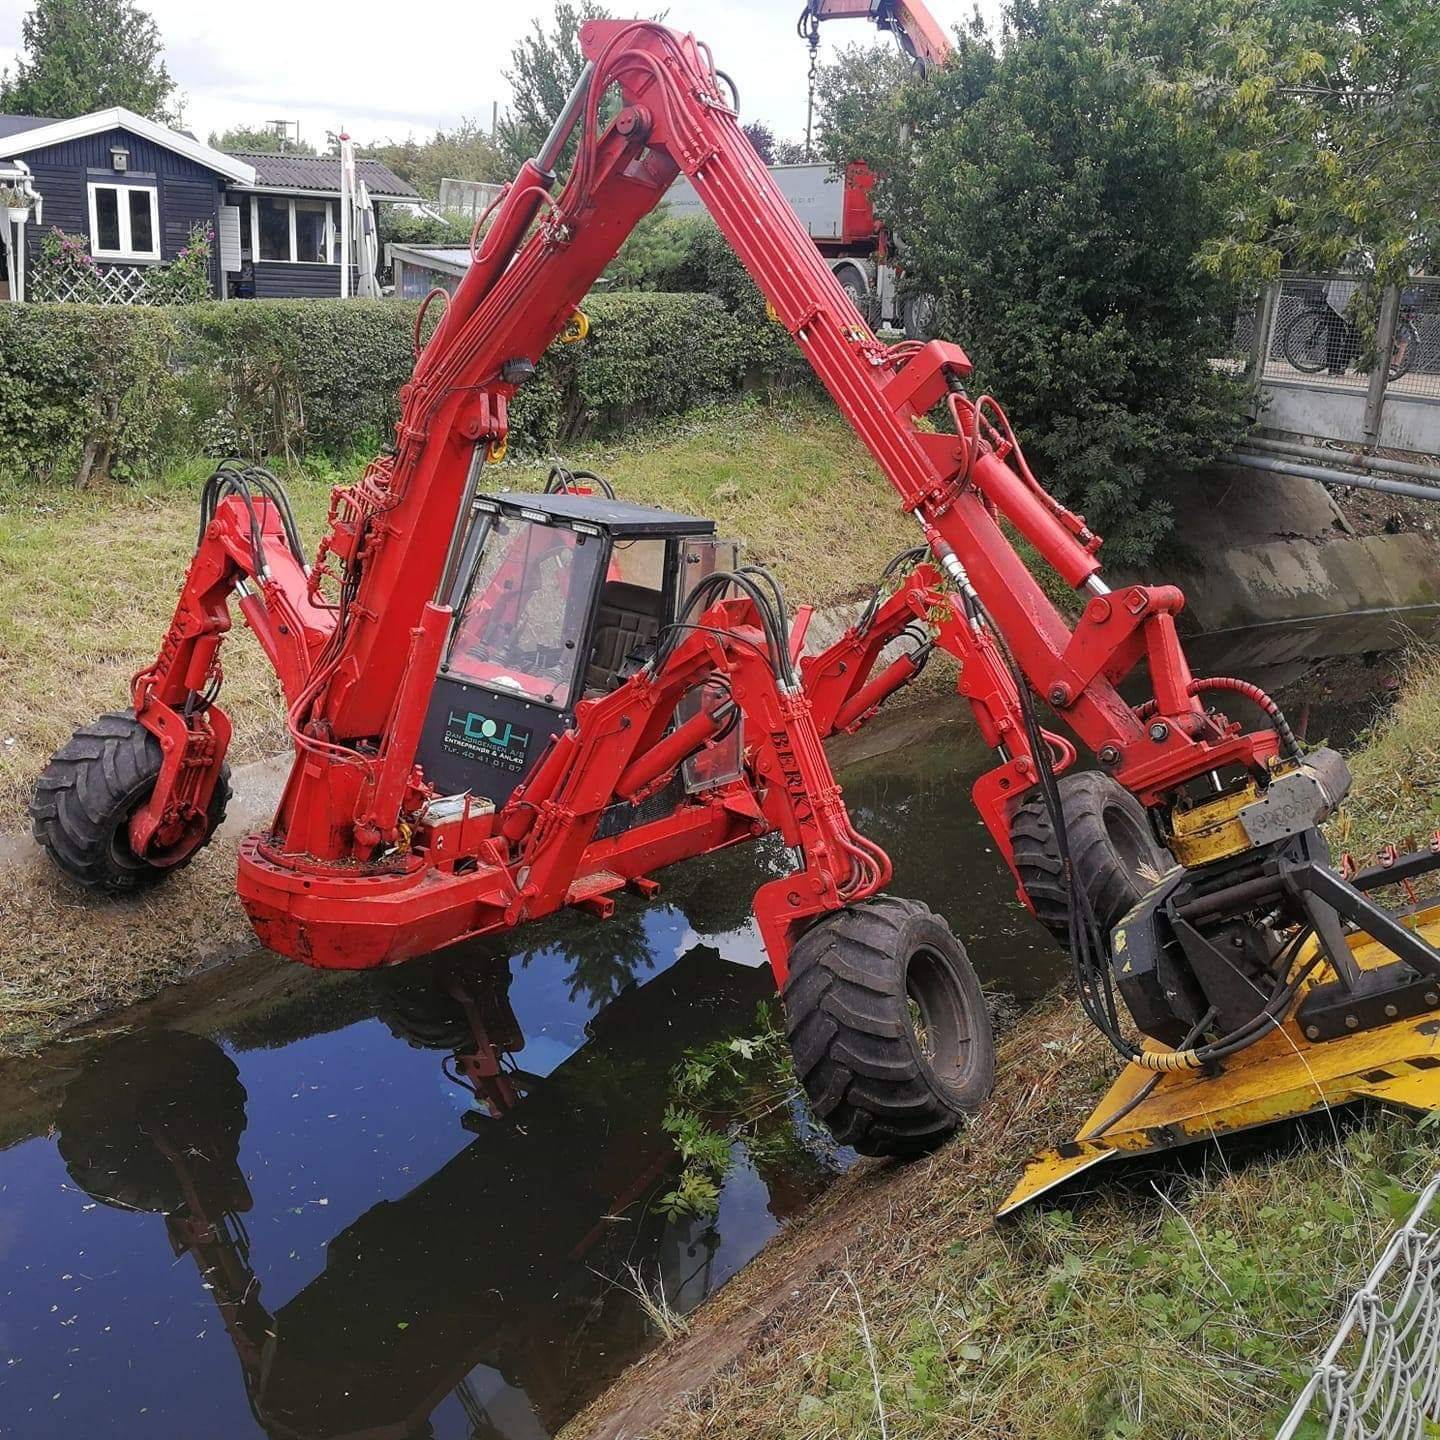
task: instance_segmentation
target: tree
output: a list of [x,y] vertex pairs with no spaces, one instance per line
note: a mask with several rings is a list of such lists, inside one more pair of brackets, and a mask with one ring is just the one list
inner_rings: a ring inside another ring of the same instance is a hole
[[1109,539],[1107,555],[1122,562],[1146,559],[1170,527],[1166,494],[1179,474],[1225,449],[1241,429],[1238,392],[1211,364],[1235,302],[1231,290],[1197,262],[1223,228],[1234,191],[1221,147],[1197,127],[1184,125],[1154,89],[1152,65],[1173,73],[1196,57],[1204,34],[1203,0],[1094,0],[1010,0],[1003,40],[978,22],[957,37],[957,55],[927,81],[910,81],[895,91],[873,74],[881,59],[847,56],[822,79],[822,138],[830,160],[865,160],[877,174],[876,212],[893,225],[908,283],[938,297],[945,327],[963,342],[977,368],[974,390],[994,393],[1006,407],[1039,476]]
[[1215,16],[1207,49],[1178,76],[1157,76],[1157,83],[1189,125],[1217,132],[1231,150],[1234,172],[1246,181],[1226,231],[1207,248],[1206,259],[1218,272],[1238,277],[1273,276],[1283,264],[1322,270],[1348,268],[1393,281],[1433,264],[1440,238],[1440,10],[1429,0],[1229,0]]
[[807,158],[803,142],[777,138],[772,129],[762,121],[752,121],[741,127],[764,163],[768,166],[804,163]]
[[162,38],[152,17],[129,0],[37,0],[22,24],[22,44],[26,54],[17,61],[13,77],[8,69],[0,73],[0,112],[66,119],[113,106],[123,106],[151,119],[170,124],[179,122],[181,107],[175,97],[176,86],[164,63]]
[[508,178],[514,173],[496,142],[475,120],[463,118],[452,130],[439,129],[429,141],[417,142],[412,135],[401,142],[383,140],[357,148],[357,154],[380,161],[426,196],[438,197],[441,178],[496,182]]
[[776,137],[770,127],[761,121],[752,121],[741,126],[742,131],[750,141],[763,163],[767,166],[775,163],[775,153]]
[[[540,19],[533,20],[531,33],[523,37],[511,53],[511,68],[503,72],[513,91],[512,107],[500,122],[496,137],[511,173],[537,152],[558,117],[585,64],[578,39],[581,27],[590,20],[609,17],[609,12],[593,0],[557,0],[549,32]],[[573,153],[574,137],[567,153]]]
[[211,132],[208,142],[211,147],[225,153],[241,152],[275,154],[284,153],[305,156],[314,156],[318,153],[314,145],[308,142],[288,139],[269,126],[256,127],[237,125],[220,132]]

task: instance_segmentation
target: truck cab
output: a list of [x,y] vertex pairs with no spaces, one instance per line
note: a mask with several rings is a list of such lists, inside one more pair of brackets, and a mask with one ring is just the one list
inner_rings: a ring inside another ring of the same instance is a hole
[[417,755],[426,777],[442,793],[484,796],[500,809],[526,778],[554,736],[574,727],[579,703],[613,690],[651,657],[661,630],[673,620],[683,599],[701,577],[733,563],[734,542],[716,541],[714,521],[587,494],[506,492],[477,497],[469,530],[443,597],[453,610],[451,630],[435,684]]

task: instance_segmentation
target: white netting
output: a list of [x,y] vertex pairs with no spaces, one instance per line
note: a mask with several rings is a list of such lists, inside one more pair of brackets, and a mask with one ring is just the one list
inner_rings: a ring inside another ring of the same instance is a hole
[[1440,1192],[1440,1175],[1426,1188],[1405,1224],[1396,1232],[1369,1278],[1352,1300],[1335,1337],[1275,1439],[1322,1434],[1328,1440],[1422,1440],[1435,1435],[1440,1424],[1440,1230],[1433,1229],[1431,1211]]
[[173,303],[174,295],[153,287],[151,277],[153,267],[122,265],[89,267],[83,274],[70,274],[37,267],[30,277],[29,298],[36,301],[139,305]]

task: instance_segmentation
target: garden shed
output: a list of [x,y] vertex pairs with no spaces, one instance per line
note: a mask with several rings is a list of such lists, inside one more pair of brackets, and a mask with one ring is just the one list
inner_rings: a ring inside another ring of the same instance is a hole
[[[315,298],[341,295],[339,252],[341,163],[337,156],[227,153],[119,106],[66,120],[0,115],[0,162],[24,162],[44,203],[44,228],[30,223],[21,232],[31,279],[26,298],[147,303],[174,298],[158,272],[182,259],[206,267],[199,286],[209,297]],[[356,177],[374,202],[414,203],[418,192],[377,160],[357,160]]]

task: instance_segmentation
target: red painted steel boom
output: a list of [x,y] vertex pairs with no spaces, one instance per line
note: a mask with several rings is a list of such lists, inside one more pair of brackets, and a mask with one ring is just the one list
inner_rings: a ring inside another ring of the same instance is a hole
[[923,70],[942,64],[952,51],[943,29],[920,0],[808,0],[801,22],[802,28],[818,26],[819,22],[835,19],[865,19],[895,34],[905,50]]

